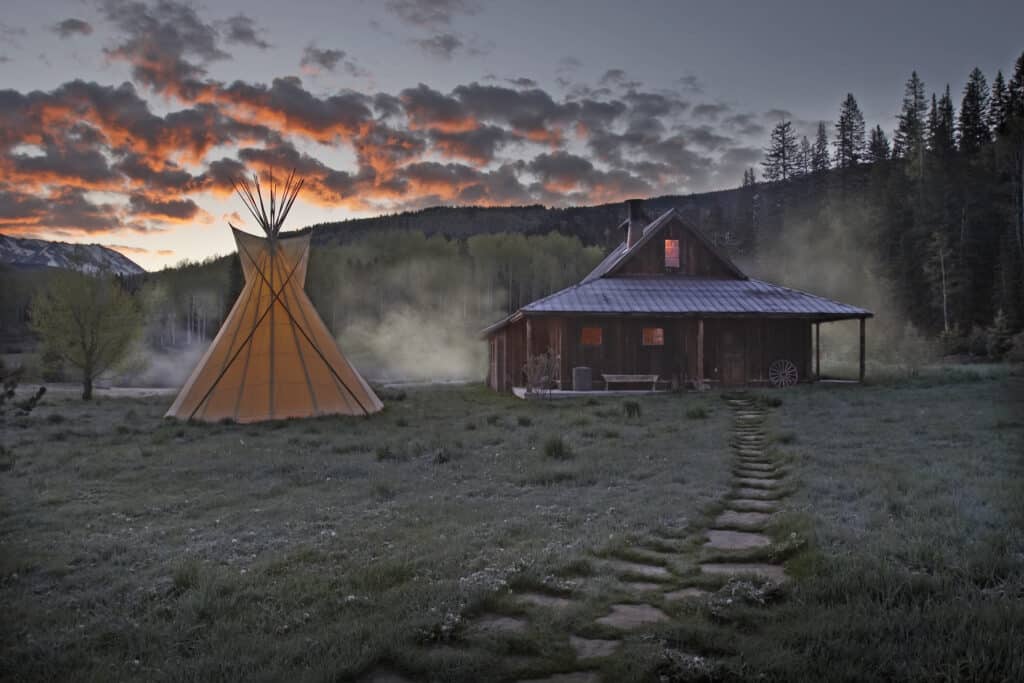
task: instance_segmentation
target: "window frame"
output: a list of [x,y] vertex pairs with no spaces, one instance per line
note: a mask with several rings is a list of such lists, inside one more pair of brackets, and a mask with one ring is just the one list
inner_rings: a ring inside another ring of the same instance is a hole
[[[648,348],[663,348],[665,345],[664,327],[652,326],[643,326],[641,329],[641,346]],[[648,331],[652,332],[651,342],[648,341]]]
[[[681,240],[677,239],[667,238],[664,241],[664,269],[671,271],[679,271],[681,268]],[[669,263],[669,243],[675,243],[675,264],[673,265]]]
[[[594,348],[603,346],[603,327],[591,325],[592,326],[582,326],[580,329],[580,345],[584,347]],[[588,331],[592,332],[596,330],[597,342],[595,343],[587,341],[587,333]]]

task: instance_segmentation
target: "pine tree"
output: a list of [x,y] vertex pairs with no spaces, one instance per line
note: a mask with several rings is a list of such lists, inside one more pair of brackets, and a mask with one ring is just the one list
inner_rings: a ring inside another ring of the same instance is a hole
[[889,160],[891,154],[890,144],[886,135],[881,126],[877,126],[871,130],[867,151],[867,162],[875,164]]
[[808,175],[811,171],[812,147],[806,135],[801,138],[796,158],[795,167],[795,175],[801,176]]
[[924,145],[925,127],[925,118],[927,111],[927,106],[924,93],[924,85],[915,70],[906,84],[901,113],[898,118],[898,125],[894,140],[894,157],[905,158],[912,160],[920,160]]
[[778,181],[785,181],[793,177],[798,149],[798,145],[791,121],[780,121],[771,131],[770,146],[765,150],[766,158],[763,163],[765,179],[771,182]]
[[999,70],[993,82],[989,103],[987,119],[990,130],[993,135],[998,135],[1005,132],[1009,114],[1009,95],[1001,69]]
[[757,184],[756,173],[754,168],[749,168],[744,171],[742,187],[751,187]]
[[835,167],[842,169],[853,167],[860,163],[864,156],[865,150],[865,125],[863,116],[852,93],[847,95],[841,105],[839,118],[836,128],[836,135],[833,145],[835,149]]
[[961,106],[958,130],[959,136],[959,149],[970,157],[976,155],[982,147],[991,142],[990,130],[988,123],[988,88],[986,80],[981,70],[975,67],[970,74],[965,88]]
[[811,172],[818,173],[826,171],[830,168],[830,159],[826,126],[824,122],[819,122],[816,139],[812,147],[811,156]]
[[927,144],[927,148],[943,160],[948,160],[956,148],[955,137],[954,111],[948,84],[941,99],[937,100],[933,93],[931,107],[929,114]]
[[1014,119],[1024,119],[1024,53],[1022,53],[1015,63],[1015,70],[1007,89],[1007,110],[1009,118]]

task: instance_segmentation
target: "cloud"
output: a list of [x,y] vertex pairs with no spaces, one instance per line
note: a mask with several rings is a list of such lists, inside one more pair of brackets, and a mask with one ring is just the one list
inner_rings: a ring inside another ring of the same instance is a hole
[[89,35],[93,33],[93,27],[87,22],[83,20],[75,18],[69,18],[54,24],[50,29],[61,38],[68,38],[77,35]]
[[208,222],[211,217],[204,211],[191,199],[155,199],[142,194],[130,194],[127,210],[134,219],[152,221],[163,223],[186,223],[198,220]]
[[707,103],[703,103],[693,107],[692,111],[694,116],[698,118],[702,118],[712,120],[716,120],[722,115],[728,112],[730,108],[728,105],[719,103],[715,104]]
[[436,58],[444,60],[450,60],[458,50],[464,46],[463,40],[453,33],[441,33],[428,38],[416,40],[415,43],[427,54]]
[[306,73],[313,75],[326,71],[333,72],[340,66],[345,72],[354,77],[361,77],[367,75],[367,71],[359,66],[354,60],[346,58],[347,54],[344,50],[336,49],[325,49],[317,48],[314,44],[310,44],[304,50],[300,63],[300,68]]
[[438,28],[450,25],[455,17],[459,15],[473,15],[479,11],[479,6],[474,2],[467,0],[388,0],[385,4],[386,9],[404,23],[416,27]]
[[263,49],[271,47],[270,43],[259,37],[255,23],[252,18],[240,14],[229,18],[220,23],[226,42],[245,45]]

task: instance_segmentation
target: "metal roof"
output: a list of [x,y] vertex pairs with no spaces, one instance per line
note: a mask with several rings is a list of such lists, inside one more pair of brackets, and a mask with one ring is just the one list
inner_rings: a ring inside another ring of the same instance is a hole
[[819,318],[856,318],[873,316],[870,311],[797,290],[754,279],[738,280],[655,275],[603,278],[577,284],[531,303],[521,309],[525,313],[599,313],[677,315],[772,315]]

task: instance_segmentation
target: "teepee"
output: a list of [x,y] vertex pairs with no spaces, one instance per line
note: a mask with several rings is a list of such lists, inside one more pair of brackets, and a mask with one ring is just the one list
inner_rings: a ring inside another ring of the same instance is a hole
[[218,333],[165,416],[206,421],[232,420],[246,422],[336,414],[365,415],[382,410],[382,402],[342,353],[304,291],[311,233],[280,237],[279,231],[304,181],[295,179],[294,170],[280,189],[270,177],[268,212],[258,177],[235,184],[236,192],[266,234],[266,239],[245,233],[229,223],[234,235],[246,283]]

